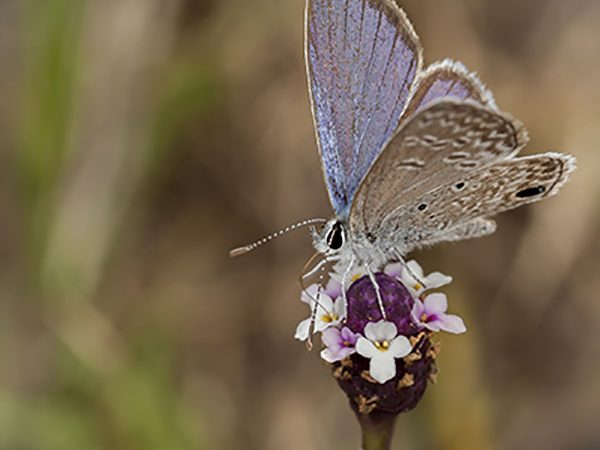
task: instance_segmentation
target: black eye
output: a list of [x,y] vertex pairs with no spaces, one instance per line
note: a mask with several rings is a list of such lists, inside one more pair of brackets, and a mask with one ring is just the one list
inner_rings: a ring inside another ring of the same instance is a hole
[[541,186],[537,186],[539,187],[534,187],[525,189],[518,192],[516,195],[519,198],[526,198],[531,197],[542,194],[545,192],[545,187]]
[[344,236],[343,227],[341,223],[337,222],[332,228],[327,237],[327,243],[330,249],[334,250],[338,250],[343,246],[344,240]]

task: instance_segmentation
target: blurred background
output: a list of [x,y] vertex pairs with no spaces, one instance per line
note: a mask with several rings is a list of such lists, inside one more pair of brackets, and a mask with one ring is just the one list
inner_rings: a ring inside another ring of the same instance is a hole
[[[227,250],[303,218],[330,215],[312,128],[303,63],[303,0],[0,0],[0,370],[0,450],[336,449],[358,448],[359,431],[344,398],[317,353],[292,339],[296,325],[308,312],[299,299],[298,275],[312,250],[307,232],[298,232],[242,258],[229,260]],[[424,43],[426,62],[452,56],[476,71],[494,92],[499,106],[527,123],[532,139],[527,151],[564,150],[577,156],[580,168],[558,197],[499,217],[499,229],[492,237],[438,248],[416,255],[427,271],[439,270],[456,278],[448,290],[452,311],[465,317],[469,334],[443,337],[439,379],[417,410],[400,418],[394,446],[397,450],[600,449],[600,34],[600,3],[595,0],[440,0],[433,2],[405,0],[404,5]]]

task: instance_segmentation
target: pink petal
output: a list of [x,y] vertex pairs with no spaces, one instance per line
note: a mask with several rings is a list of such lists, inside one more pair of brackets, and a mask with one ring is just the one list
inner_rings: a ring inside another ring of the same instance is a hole
[[427,296],[424,301],[425,311],[428,316],[433,315],[439,315],[440,313],[444,314],[447,309],[448,305],[446,296],[442,293],[434,293]]
[[343,342],[347,342],[353,345],[355,345],[358,340],[360,336],[359,334],[356,334],[352,332],[349,328],[345,327],[341,330],[340,337]]
[[331,297],[332,299],[336,299],[340,296],[342,292],[342,288],[341,283],[333,279],[330,279],[325,289],[325,293]]
[[421,318],[425,310],[425,308],[423,304],[420,300],[416,299],[415,300],[411,313],[411,315],[413,319],[416,323],[421,323]]
[[331,348],[336,347],[340,347],[343,340],[340,335],[340,330],[334,327],[330,327],[323,331],[321,335],[321,340],[325,346]]

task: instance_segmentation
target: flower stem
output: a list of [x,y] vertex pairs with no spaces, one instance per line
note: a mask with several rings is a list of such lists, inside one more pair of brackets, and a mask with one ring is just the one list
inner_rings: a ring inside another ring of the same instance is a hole
[[390,450],[393,433],[397,416],[392,414],[356,414],[362,430],[362,445],[361,450]]

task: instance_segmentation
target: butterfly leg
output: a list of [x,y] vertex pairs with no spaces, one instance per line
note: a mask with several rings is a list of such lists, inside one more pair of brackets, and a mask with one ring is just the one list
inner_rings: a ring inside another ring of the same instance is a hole
[[321,268],[319,276],[318,287],[316,297],[314,300],[314,302],[311,313],[311,320],[309,329],[309,333],[307,343],[307,347],[309,351],[312,350],[313,346],[312,337],[315,331],[317,311],[320,306],[323,310],[324,309],[319,300],[323,289],[323,284],[325,269],[325,264],[320,263],[328,261],[325,257],[319,264]]
[[379,308],[381,313],[384,320],[387,320],[387,316],[384,307],[383,301],[380,290],[379,286],[373,273],[367,263],[365,266],[369,277],[374,287],[376,294]]
[[301,281],[312,276],[320,270],[322,270],[323,266],[329,262],[334,262],[340,259],[339,257],[331,256],[326,256],[313,267],[313,268],[306,272],[304,272],[307,268],[312,262],[314,258],[323,254],[317,253],[311,257],[304,267],[302,276],[301,277]]
[[346,316],[347,314],[347,292],[346,281],[350,273],[355,262],[355,258],[353,255],[350,261],[342,276],[341,283],[342,298],[344,303],[344,312]]

